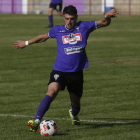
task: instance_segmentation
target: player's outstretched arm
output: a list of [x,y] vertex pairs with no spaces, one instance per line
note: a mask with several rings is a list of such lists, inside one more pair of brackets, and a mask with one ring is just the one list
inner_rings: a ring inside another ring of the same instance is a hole
[[38,35],[38,36],[31,39],[27,41],[25,41],[19,40],[14,43],[12,47],[14,47],[18,49],[19,48],[24,48],[29,45],[31,44],[44,42],[45,41],[48,39],[49,39],[48,33],[40,35]]
[[117,18],[117,16],[115,16],[119,13],[114,9],[111,9],[111,10],[107,12],[104,19],[97,21],[97,26],[98,28],[108,26],[110,24],[111,20],[111,18]]

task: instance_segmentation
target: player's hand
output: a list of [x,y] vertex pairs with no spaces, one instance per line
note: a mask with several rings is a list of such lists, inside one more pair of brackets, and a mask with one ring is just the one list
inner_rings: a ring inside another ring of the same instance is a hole
[[21,49],[26,47],[25,41],[19,40],[15,42],[12,47],[14,47],[18,49],[20,48]]
[[117,16],[115,15],[120,14],[115,10],[117,9],[112,9],[106,13],[106,17],[111,18],[117,18]]

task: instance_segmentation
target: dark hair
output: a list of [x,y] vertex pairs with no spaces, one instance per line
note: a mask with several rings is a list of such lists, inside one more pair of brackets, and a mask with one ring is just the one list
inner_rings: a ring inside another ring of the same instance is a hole
[[63,15],[66,14],[73,15],[77,15],[77,11],[76,7],[72,6],[74,5],[68,5],[70,6],[66,6],[63,10]]

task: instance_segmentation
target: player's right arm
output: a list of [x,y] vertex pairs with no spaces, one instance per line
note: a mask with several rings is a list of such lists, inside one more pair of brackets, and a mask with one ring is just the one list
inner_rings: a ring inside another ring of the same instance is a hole
[[[25,41],[19,40],[14,43],[12,47],[14,47],[18,49],[19,48],[24,48],[28,45],[36,43],[40,43],[46,41],[48,39],[49,39],[48,33],[40,35],[39,35],[27,41]],[[26,43],[27,43],[27,44],[26,45]]]

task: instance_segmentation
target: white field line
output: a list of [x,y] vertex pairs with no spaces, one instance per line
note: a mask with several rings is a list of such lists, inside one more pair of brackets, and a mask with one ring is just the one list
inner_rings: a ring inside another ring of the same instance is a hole
[[[112,123],[117,124],[128,124],[131,122],[123,122],[115,121],[111,121],[97,120],[81,120],[80,118],[80,121],[88,122],[92,122],[105,123],[110,123],[114,124]],[[34,116],[21,115],[9,114],[0,114],[0,116],[5,117],[14,117],[27,118],[27,117],[30,118],[34,118]],[[72,119],[66,118],[53,118],[51,119],[58,120],[70,120]],[[46,119],[46,118],[45,117],[45,119]]]

